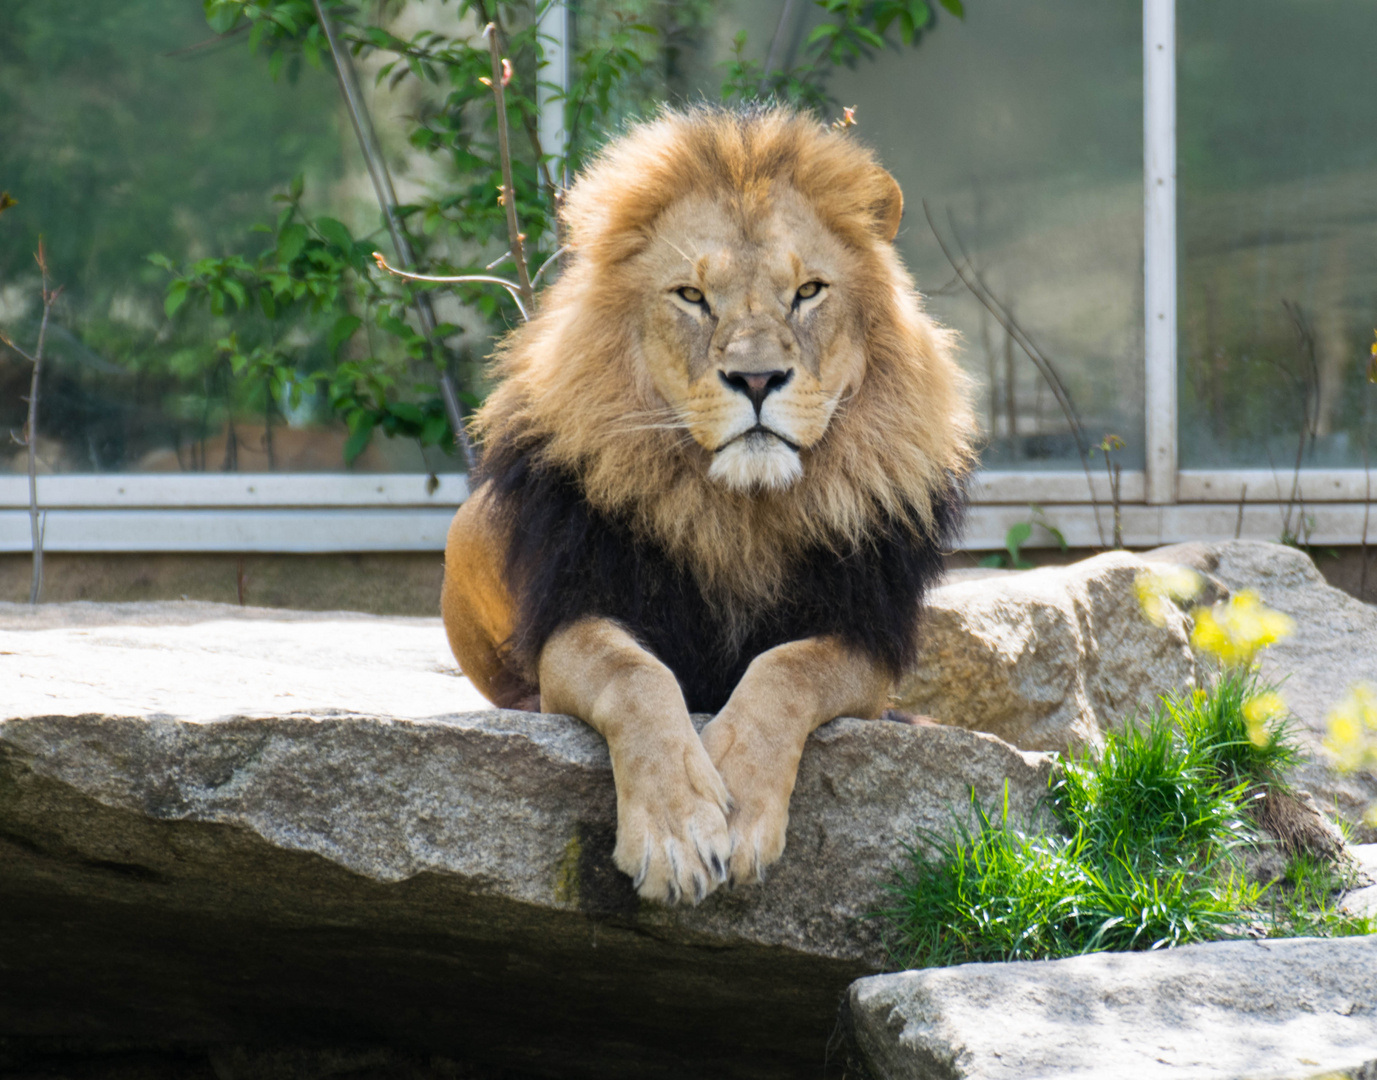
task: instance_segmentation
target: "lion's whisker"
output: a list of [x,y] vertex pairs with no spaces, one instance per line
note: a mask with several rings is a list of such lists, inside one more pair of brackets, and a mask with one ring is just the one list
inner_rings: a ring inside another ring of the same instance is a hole
[[682,432],[687,431],[682,424],[672,423],[663,423],[661,424],[624,425],[617,426],[614,430],[621,432],[650,431],[677,431]]

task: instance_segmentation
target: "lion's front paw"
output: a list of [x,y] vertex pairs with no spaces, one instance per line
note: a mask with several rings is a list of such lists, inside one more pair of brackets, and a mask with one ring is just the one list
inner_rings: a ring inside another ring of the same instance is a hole
[[617,771],[618,777],[618,824],[614,863],[631,877],[639,894],[646,899],[673,905],[684,899],[696,904],[727,880],[732,845],[726,818],[730,798],[726,788],[695,734],[664,754],[638,755]]
[[771,755],[763,740],[751,738],[749,731],[726,718],[712,721],[703,731],[703,743],[732,797],[732,809],[728,819],[732,845],[728,879],[732,885],[763,882],[766,868],[778,860],[784,851],[788,821],[788,807],[797,768],[797,755]]

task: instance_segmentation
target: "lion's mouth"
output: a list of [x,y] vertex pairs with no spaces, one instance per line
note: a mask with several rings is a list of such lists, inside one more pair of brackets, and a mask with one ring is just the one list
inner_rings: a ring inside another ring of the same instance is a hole
[[754,426],[734,436],[715,449],[714,454],[719,453],[736,443],[745,440],[747,445],[762,444],[766,438],[774,438],[796,453],[800,451],[800,446],[776,431],[757,422]]

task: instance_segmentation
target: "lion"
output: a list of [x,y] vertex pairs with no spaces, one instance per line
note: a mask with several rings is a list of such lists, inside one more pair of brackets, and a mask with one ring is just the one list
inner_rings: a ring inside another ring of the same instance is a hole
[[[876,719],[915,652],[921,602],[958,530],[975,429],[968,385],[955,360],[955,335],[930,319],[893,246],[904,206],[899,185],[853,136],[783,107],[738,111],[703,108],[662,114],[615,140],[571,187],[562,212],[571,254],[531,321],[507,337],[496,352],[497,385],[473,420],[484,454],[473,495],[457,512],[447,538],[442,610],[449,641],[462,669],[495,705],[571,714],[603,734],[609,748],[617,798],[615,863],[650,901],[696,903],[722,884],[755,883],[784,851],[789,803],[805,741],[814,728],[839,716]],[[694,712],[714,714],[699,735],[690,717]]]

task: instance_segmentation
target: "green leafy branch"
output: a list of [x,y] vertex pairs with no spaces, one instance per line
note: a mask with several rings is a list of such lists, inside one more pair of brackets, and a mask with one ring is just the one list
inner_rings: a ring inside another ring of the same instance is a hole
[[[819,111],[830,102],[825,85],[832,71],[841,66],[853,66],[890,46],[889,32],[895,30],[903,47],[915,47],[936,24],[936,14],[929,0],[813,0],[813,6],[825,17],[804,39],[802,60],[796,65],[766,70],[766,64],[747,56],[747,36],[744,30],[734,37],[731,58],[723,64],[726,74],[721,90],[724,100],[747,101],[772,97]],[[963,0],[936,0],[953,17],[964,18]]]
[[[181,269],[161,254],[149,260],[173,275],[164,305],[170,319],[187,307],[203,306],[213,316],[240,315],[239,329],[219,338],[201,364],[206,368],[227,363],[230,374],[247,388],[251,401],[270,413],[274,400],[296,409],[307,393],[325,389],[332,411],[343,417],[351,433],[345,448],[345,462],[352,462],[365,449],[373,430],[416,439],[422,446],[452,447],[452,436],[436,386],[405,377],[410,367],[436,363],[425,338],[407,319],[411,296],[405,287],[386,286],[371,273],[373,243],[370,238],[356,239],[342,222],[329,216],[308,217],[301,208],[304,183],[297,177],[286,194],[275,197],[284,204],[274,226],[260,226],[273,240],[253,261],[240,256],[200,259]],[[357,309],[371,313],[371,323],[395,345],[390,354],[380,354]],[[342,349],[360,339],[360,354],[337,363]],[[445,338],[459,332],[457,326],[441,323],[436,333]]]

